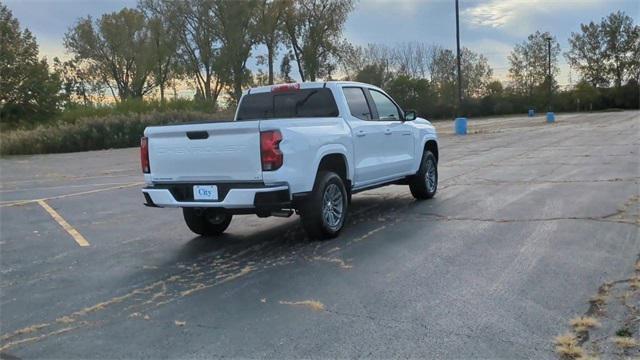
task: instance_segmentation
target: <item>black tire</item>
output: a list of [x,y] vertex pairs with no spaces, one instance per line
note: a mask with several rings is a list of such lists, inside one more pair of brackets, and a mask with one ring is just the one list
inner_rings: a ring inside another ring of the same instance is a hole
[[[433,198],[437,191],[438,180],[437,161],[434,155],[426,149],[423,154],[420,167],[417,173],[409,179],[409,185],[411,193],[415,198],[420,200]],[[430,174],[435,178],[432,178],[433,184],[429,181],[428,176],[430,171],[434,171]]]
[[[300,209],[302,224],[308,236],[312,239],[326,239],[335,238],[339,234],[343,227],[347,216],[349,203],[348,198],[348,193],[345,187],[343,179],[334,172],[326,171],[320,171],[317,175],[313,190],[309,197],[305,200]],[[324,198],[331,200],[331,204],[325,203]],[[326,218],[323,214],[327,214]]]
[[183,215],[187,225],[191,231],[199,235],[206,236],[219,236],[227,229],[232,219],[232,215],[211,209],[183,208]]

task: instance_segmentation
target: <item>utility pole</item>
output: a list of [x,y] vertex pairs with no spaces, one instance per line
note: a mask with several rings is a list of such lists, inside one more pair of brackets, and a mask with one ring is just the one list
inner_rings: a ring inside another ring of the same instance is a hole
[[460,45],[459,22],[459,7],[458,0],[455,0],[456,29],[457,53],[457,68],[458,102],[458,116],[463,116],[462,111],[462,83],[461,64]]
[[545,39],[547,40],[548,56],[548,111],[551,112],[552,87],[552,83],[551,62],[551,42],[552,38],[549,36]]

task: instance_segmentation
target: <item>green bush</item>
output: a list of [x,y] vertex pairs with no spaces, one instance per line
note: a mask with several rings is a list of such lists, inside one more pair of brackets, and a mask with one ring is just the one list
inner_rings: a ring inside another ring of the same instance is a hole
[[36,118],[22,116],[18,114],[13,114],[23,119],[19,121],[7,122],[4,118],[9,112],[13,111],[11,107],[5,106],[3,109],[0,105],[0,131],[11,131],[19,129],[33,129],[39,126],[43,126],[62,123],[74,123],[87,118],[98,117],[106,117],[114,115],[119,115],[142,114],[152,112],[168,112],[173,111],[211,113],[216,113],[216,108],[210,103],[188,99],[176,99],[163,102],[156,100],[131,99],[115,103],[100,105],[90,105],[68,104],[61,111],[57,111],[53,116]]
[[158,100],[131,99],[126,101],[122,101],[114,104],[90,106],[83,106],[77,105],[68,107],[55,118],[55,122],[74,122],[80,119],[91,117],[100,117],[121,114],[142,114],[151,112],[188,111],[211,113],[216,112],[211,104],[201,102],[188,99],[180,99],[170,100],[163,103]]
[[229,113],[220,113],[210,114],[199,112],[172,111],[160,112],[155,111],[150,113],[140,114],[116,114],[109,116],[84,118],[71,122],[63,122],[47,125],[42,125],[33,129],[25,130],[16,130],[0,134],[0,155],[6,155],[50,153],[73,152],[137,146],[146,126],[182,123],[197,121],[217,121],[232,119],[233,115]]

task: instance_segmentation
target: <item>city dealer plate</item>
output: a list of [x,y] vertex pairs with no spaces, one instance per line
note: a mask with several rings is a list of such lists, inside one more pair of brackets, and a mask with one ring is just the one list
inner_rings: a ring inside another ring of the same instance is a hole
[[194,200],[203,200],[214,201],[218,200],[218,191],[216,185],[194,185],[193,188]]

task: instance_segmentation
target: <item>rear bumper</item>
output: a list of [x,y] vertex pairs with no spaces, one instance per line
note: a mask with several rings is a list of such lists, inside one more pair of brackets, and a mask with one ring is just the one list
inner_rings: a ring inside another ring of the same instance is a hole
[[291,207],[291,197],[288,185],[267,186],[255,184],[247,184],[219,185],[219,201],[194,201],[190,190],[194,184],[168,184],[151,186],[141,189],[145,198],[145,205],[152,207],[181,207],[214,208],[241,210],[245,210],[248,212],[255,212],[263,210],[277,210]]

